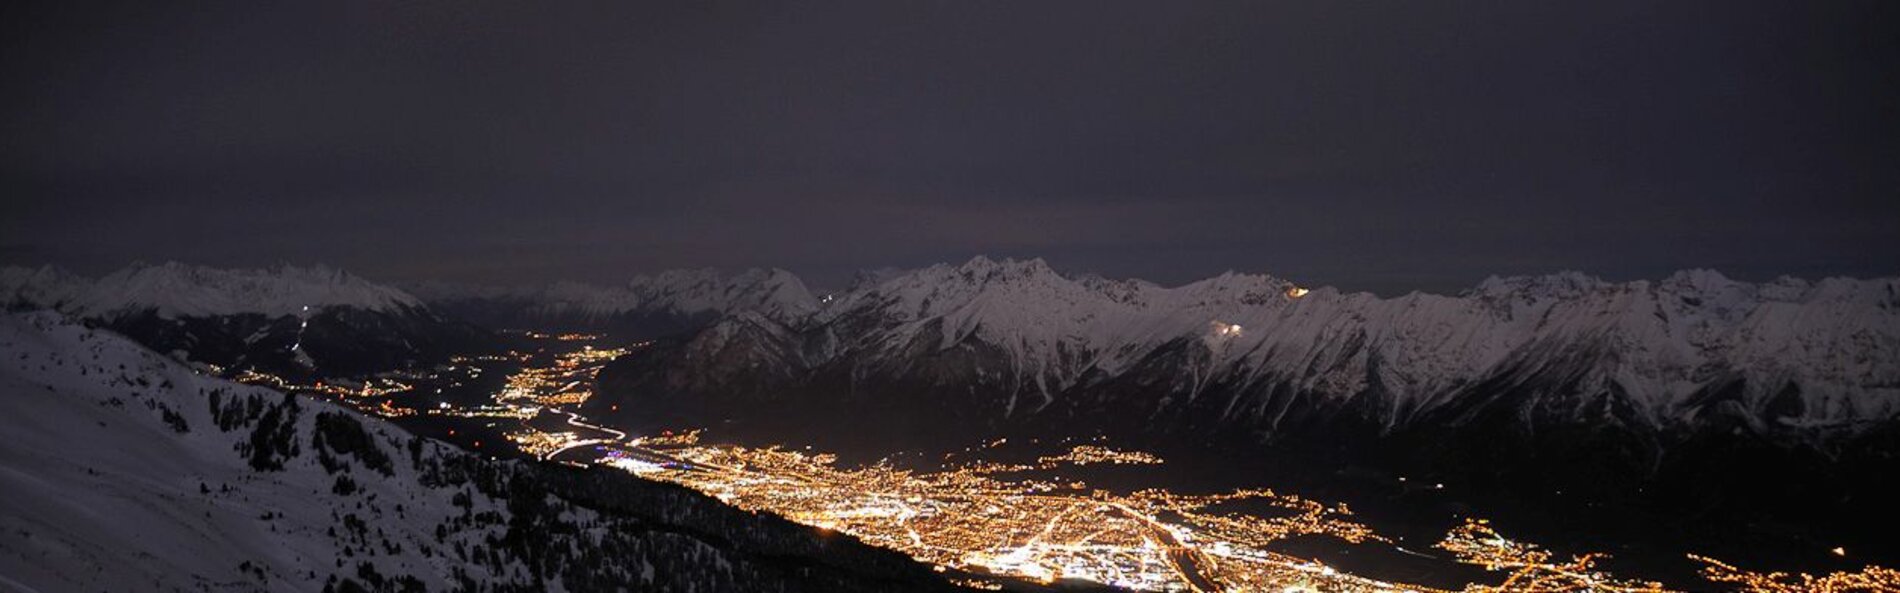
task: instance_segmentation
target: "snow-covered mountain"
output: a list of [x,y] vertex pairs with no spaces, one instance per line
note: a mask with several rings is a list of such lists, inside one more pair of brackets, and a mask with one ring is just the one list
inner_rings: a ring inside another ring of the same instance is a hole
[[[1609,283],[1576,273],[1488,280],[1458,297],[1416,293],[1396,298],[1304,288],[1271,276],[1229,274],[1173,288],[1140,281],[1064,276],[1039,260],[999,262],[980,257],[961,265],[940,265],[905,273],[837,295],[807,317],[741,316],[723,321],[686,344],[688,351],[704,352],[754,344],[732,344],[734,335],[754,335],[800,342],[795,359],[810,371],[842,362],[863,370],[965,351],[994,351],[964,370],[1007,387],[1000,416],[1032,414],[1057,407],[1064,392],[1103,383],[1170,355],[1192,360],[1148,406],[1163,408],[1196,400],[1216,384],[1248,390],[1288,388],[1323,403],[1376,398],[1368,413],[1385,426],[1405,424],[1446,406],[1458,390],[1484,381],[1588,359],[1577,380],[1581,391],[1615,390],[1643,411],[1642,421],[1659,426],[1706,402],[1695,398],[1710,383],[1740,381],[1758,386],[1736,403],[1777,425],[1792,427],[1846,426],[1900,414],[1900,280],[1782,280],[1760,285],[1730,280],[1713,271],[1688,271],[1657,282]],[[1272,430],[1281,412],[1244,397],[1223,411]],[[1808,388],[1797,409],[1767,411],[1773,393],[1792,383]]]
[[[91,282],[50,268],[28,271],[11,267],[1,276],[15,294],[37,292],[36,299],[22,298],[18,300],[84,317],[99,318],[151,312],[163,318],[204,317],[256,314],[272,317],[298,314],[312,308],[349,307],[370,311],[389,312],[421,307],[419,300],[397,289],[378,285],[342,271],[321,266],[309,267],[282,266],[274,269],[221,269],[170,262],[158,265],[136,264]],[[21,278],[20,288],[14,289],[15,278]]]
[[494,340],[477,329],[436,316],[414,296],[332,268],[282,266],[270,269],[232,270],[168,263],[160,265],[138,264],[93,280],[52,268],[0,268],[0,295],[8,309],[50,309],[119,331],[155,349],[221,367],[250,368],[291,375],[370,373],[432,362],[460,350],[487,348]]
[[585,591],[927,591],[952,589],[930,571],[892,552],[723,506],[711,498],[623,474],[491,460],[417,437],[343,408],[204,376],[113,334],[96,331],[49,312],[0,314],[0,415],[7,419],[0,446],[0,588],[23,591]]
[[1657,452],[1713,432],[1754,434],[1767,441],[1837,453],[1844,444],[1900,418],[1900,279],[1778,280],[1761,284],[1734,281],[1712,271],[1686,271],[1659,281],[1607,282],[1578,273],[1490,279],[1458,296],[1413,293],[1395,298],[1300,286],[1275,277],[1231,273],[1177,287],[1057,273],[1041,262],[978,258],[959,265],[942,265],[874,278],[832,298],[804,318],[733,315],[686,339],[645,350],[606,369],[607,394],[589,404],[640,411],[636,420],[687,423],[726,418],[797,419],[855,418],[904,436],[957,435],[1012,429],[1095,431],[1160,439],[1296,442],[1313,437],[1403,441],[1408,434],[1458,432],[1495,447],[1498,430],[1538,440],[1577,429],[1624,445],[1645,471],[1658,463]]
[[623,285],[601,286],[572,282],[530,287],[505,287],[423,282],[411,289],[436,309],[494,327],[518,327],[611,330],[627,338],[642,338],[696,330],[728,314],[750,311],[780,319],[800,319],[816,311],[818,302],[798,277],[786,271],[774,269],[749,269],[733,273],[710,269],[666,271],[655,275],[639,275]]

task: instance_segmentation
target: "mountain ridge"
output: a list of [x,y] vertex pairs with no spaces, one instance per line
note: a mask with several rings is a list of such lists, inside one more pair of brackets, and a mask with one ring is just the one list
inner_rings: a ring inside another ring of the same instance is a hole
[[[915,370],[915,357],[976,349],[996,351],[946,369],[942,380],[992,384],[1000,419],[1048,409],[1066,392],[1084,391],[1177,348],[1197,362],[1156,374],[1157,397],[1139,404],[1153,412],[1201,397],[1207,385],[1228,384],[1223,417],[1251,416],[1255,430],[1278,430],[1275,389],[1330,406],[1356,405],[1388,431],[1442,411],[1462,388],[1561,371],[1573,392],[1616,393],[1635,407],[1628,418],[1656,428],[1707,413],[1709,386],[1738,379],[1749,385],[1735,402],[1767,430],[1827,431],[1900,414],[1900,279],[1738,282],[1709,270],[1684,270],[1658,281],[1608,282],[1575,272],[1525,277],[1493,277],[1455,296],[1416,292],[1393,298],[1304,287],[1270,276],[1231,273],[1170,288],[1146,282],[1059,274],[1040,260],[995,260],[979,257],[960,265],[944,264],[892,275],[831,296],[809,317],[730,315],[682,338],[688,352],[751,347],[791,366],[772,370],[782,376],[874,376]],[[1778,390],[1789,384],[1801,385],[1801,405],[1768,411]],[[698,394],[689,381],[674,377],[654,388]],[[751,336],[777,343],[734,344],[733,336]],[[831,386],[857,392],[861,381]]]
[[54,268],[0,267],[0,305],[15,310],[47,309],[117,331],[153,349],[229,372],[253,370],[291,377],[366,375],[438,362],[454,355],[494,350],[501,340],[479,329],[438,316],[420,300],[406,292],[328,266],[225,269],[169,262],[155,265],[138,263],[93,280]]
[[168,262],[160,264],[137,263],[93,280],[50,266],[33,269],[17,267],[0,268],[0,295],[12,306],[56,309],[82,317],[101,318],[150,311],[163,318],[198,317],[258,314],[274,317],[304,313],[313,307],[353,307],[376,312],[423,307],[419,299],[395,288],[370,282],[345,271],[325,266],[298,267],[286,264],[271,268],[217,268]]

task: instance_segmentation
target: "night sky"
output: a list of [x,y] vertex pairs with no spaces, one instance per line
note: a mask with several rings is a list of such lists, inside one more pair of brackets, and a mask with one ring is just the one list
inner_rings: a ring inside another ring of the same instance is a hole
[[1234,2],[876,2],[761,3],[309,2],[6,3],[1,5],[0,264],[56,263],[94,274],[137,260],[242,265],[329,263],[384,281],[616,281],[665,268],[779,266],[835,287],[858,269],[962,260],[976,254],[1045,258],[1060,269],[1175,283],[1234,269],[1382,293],[1456,290],[1489,275],[1577,269],[1614,279],[1657,278],[1677,268],[1711,267],[1741,278],[1900,275],[1900,2]]

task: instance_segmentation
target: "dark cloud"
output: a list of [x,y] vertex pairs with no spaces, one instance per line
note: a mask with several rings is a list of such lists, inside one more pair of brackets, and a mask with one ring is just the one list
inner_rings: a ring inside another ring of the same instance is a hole
[[1679,267],[1713,266],[1743,277],[1900,274],[1900,35],[1900,6],[1889,2],[1280,3],[953,2],[614,4],[594,6],[509,3],[17,3],[6,5],[0,159],[6,261],[100,268],[135,259],[176,259],[234,265],[324,261],[388,279],[609,280],[667,267],[775,265],[836,283],[858,268],[961,259],[975,253],[1047,256],[1059,267],[1174,282],[1237,268],[1366,290],[1456,289],[1486,275],[1575,268],[1615,277],[1654,276]]

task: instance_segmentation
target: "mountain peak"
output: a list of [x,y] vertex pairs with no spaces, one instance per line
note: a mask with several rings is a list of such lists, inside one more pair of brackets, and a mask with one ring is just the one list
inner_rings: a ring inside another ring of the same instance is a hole
[[1610,286],[1610,284],[1596,277],[1575,270],[1567,270],[1544,275],[1500,276],[1490,276],[1466,293],[1471,295],[1533,299],[1560,298],[1575,298]]
[[341,270],[325,266],[302,267],[283,265],[268,269],[223,269],[172,262],[153,264],[139,262],[94,281],[49,267],[28,274],[9,269],[0,282],[1,296],[26,302],[20,304],[58,309],[83,316],[102,317],[149,310],[167,318],[215,316],[254,313],[275,316],[298,314],[309,307],[351,306],[375,311],[422,306],[416,298],[396,288],[375,284]]
[[688,314],[711,312],[729,313],[744,310],[755,310],[781,316],[806,315],[817,308],[817,300],[798,277],[784,270],[775,268],[751,268],[732,273],[710,268],[690,270],[668,270],[652,276],[636,276],[627,286],[629,299],[619,304],[622,310],[664,310]]
[[966,278],[985,280],[1007,280],[1043,276],[1061,276],[1041,258],[1033,258],[1021,260],[1010,258],[993,260],[983,255],[978,255],[954,268]]

